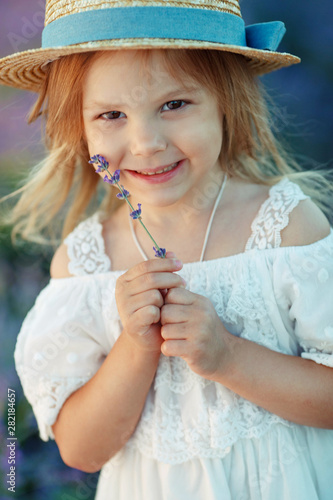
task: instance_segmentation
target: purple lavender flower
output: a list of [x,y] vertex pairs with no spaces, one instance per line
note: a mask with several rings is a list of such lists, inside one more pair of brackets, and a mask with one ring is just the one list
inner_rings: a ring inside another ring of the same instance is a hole
[[[110,178],[106,175],[103,177],[103,181],[107,183],[112,185],[113,183]],[[97,173],[97,170],[96,171]]]
[[166,254],[166,250],[165,248],[161,248],[157,249],[154,247],[153,248],[155,253],[155,257],[161,258],[165,258]]
[[123,185],[121,185],[121,192],[116,195],[117,198],[120,199],[124,199],[129,196],[130,196],[130,193],[125,189]]
[[111,176],[112,183],[117,183],[119,181],[120,177],[120,170],[118,170],[120,169],[116,170],[113,176]]
[[130,213],[130,216],[134,219],[140,219],[141,217],[141,205],[142,204],[138,203],[138,209],[133,211],[133,212]]
[[96,170],[97,173],[99,173],[102,171],[107,170],[109,165],[106,159],[101,155],[95,155],[90,159],[89,163],[93,164],[97,164],[99,165],[97,169]]
[[100,155],[95,155],[93,156],[92,156],[88,162],[88,163],[93,164],[98,163],[99,161],[98,156]]
[[120,170],[116,170],[114,174],[114,175],[109,174],[111,175],[110,179],[107,175],[104,176],[103,181],[108,183],[109,184],[113,184],[111,185],[118,183],[120,176]]

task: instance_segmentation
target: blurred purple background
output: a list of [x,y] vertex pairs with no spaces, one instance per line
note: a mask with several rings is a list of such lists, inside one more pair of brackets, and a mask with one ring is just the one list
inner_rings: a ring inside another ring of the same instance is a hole
[[[318,3],[295,0],[288,2],[260,0],[252,1],[242,0],[241,5],[246,24],[280,19],[286,23],[287,33],[281,45],[281,50],[300,56],[303,63],[263,77],[263,81],[276,101],[276,124],[281,136],[307,166],[311,165],[311,159],[324,165],[332,165],[333,151],[332,131],[333,113],[332,87],[333,81],[333,32],[332,28],[333,10],[332,0],[322,0]],[[62,462],[56,444],[52,442],[44,443],[38,437],[36,422],[30,406],[24,397],[14,366],[13,355],[17,334],[23,319],[39,291],[47,282],[50,255],[30,245],[16,249],[11,246],[8,231],[2,230],[0,242],[0,392],[1,410],[0,431],[1,446],[0,467],[6,476],[8,469],[5,441],[7,434],[7,388],[15,388],[17,397],[17,493],[19,498],[29,500],[55,500],[67,498],[93,498],[96,475],[88,475],[67,467]],[[43,156],[43,148],[40,137],[40,123],[26,126],[26,115],[35,98],[34,94],[0,86],[0,196],[12,191],[17,183],[18,173],[30,168]],[[17,0],[0,3],[0,57],[39,46],[43,20],[44,2],[40,0]],[[7,486],[4,481],[0,486],[0,498],[7,496]]]

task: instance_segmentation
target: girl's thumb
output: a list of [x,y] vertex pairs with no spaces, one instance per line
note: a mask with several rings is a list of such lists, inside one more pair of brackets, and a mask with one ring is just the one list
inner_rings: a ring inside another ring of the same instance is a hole
[[166,258],[176,258],[176,254],[174,252],[168,251],[166,253]]

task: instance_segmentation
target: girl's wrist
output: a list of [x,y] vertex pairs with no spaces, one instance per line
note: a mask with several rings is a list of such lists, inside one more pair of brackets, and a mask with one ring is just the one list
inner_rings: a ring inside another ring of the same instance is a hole
[[232,334],[222,325],[222,330],[221,334],[223,337],[223,351],[219,361],[218,367],[214,374],[209,378],[214,381],[222,384],[228,387],[228,386],[232,385],[232,381],[236,378],[236,374],[239,370],[237,369],[239,358],[239,353],[242,349],[243,339],[240,338]]
[[[135,342],[131,335],[127,333],[124,328],[122,331],[120,336],[122,337],[124,342],[126,343],[126,347],[129,351],[133,357],[133,359],[141,360],[142,359],[145,363],[148,360],[152,362],[156,361],[158,363],[159,358],[161,354],[160,346],[155,348],[141,345]],[[162,340],[161,343],[162,345]]]

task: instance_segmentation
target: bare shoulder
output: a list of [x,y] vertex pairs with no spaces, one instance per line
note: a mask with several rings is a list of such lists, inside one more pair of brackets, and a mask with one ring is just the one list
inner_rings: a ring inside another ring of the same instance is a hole
[[50,274],[52,278],[58,279],[73,276],[69,273],[68,266],[69,262],[69,258],[67,252],[67,246],[63,242],[56,251],[51,262],[50,270]]
[[324,238],[330,234],[330,226],[329,222],[324,214],[314,202],[309,199],[307,199],[300,202],[291,213],[289,217],[289,225],[281,232],[282,242],[281,246],[299,246],[311,244]]

